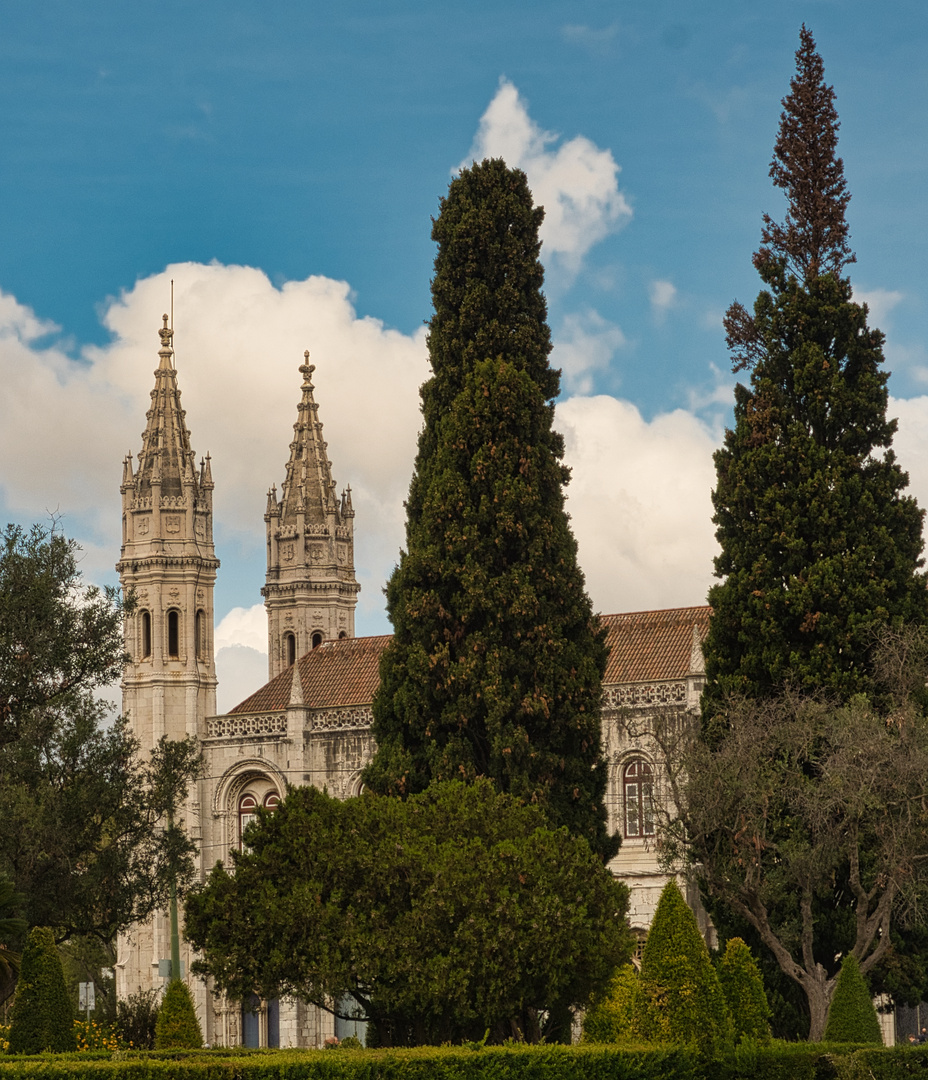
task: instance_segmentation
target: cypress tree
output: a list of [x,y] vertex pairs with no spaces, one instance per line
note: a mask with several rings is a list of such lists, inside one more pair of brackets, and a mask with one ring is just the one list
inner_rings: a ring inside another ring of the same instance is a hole
[[733,1029],[736,1040],[750,1039],[761,1042],[770,1042],[770,1026],[771,1011],[767,999],[760,969],[748,946],[740,937],[729,939],[718,965],[718,978],[732,1018]]
[[10,1016],[9,1052],[15,1054],[34,1054],[72,1051],[76,1048],[73,1007],[66,987],[60,958],[51,929],[35,926],[30,932],[22,956],[20,975]]
[[734,425],[715,457],[718,481],[713,497],[720,551],[715,572],[723,580],[709,591],[713,617],[705,650],[708,683],[703,714],[710,723],[728,693],[767,696],[785,685],[847,698],[859,692],[877,692],[868,657],[879,629],[928,618],[928,595],[922,566],[922,515],[913,498],[902,494],[908,480],[890,449],[897,422],[887,419],[887,374],[883,369],[882,332],[869,328],[867,306],[855,303],[844,267],[853,262],[845,213],[849,200],[841,159],[836,156],[838,124],[833,89],[824,83],[824,68],[810,31],[803,25],[791,92],[785,99],[770,175],[789,200],[785,220],[778,224],[767,214],[754,264],[764,284],[751,315],[736,301],[724,321],[735,372],[749,371],[750,387],[739,384],[735,389]]
[[867,984],[855,955],[851,952],[843,958],[829,1009],[824,1038],[826,1042],[868,1043],[882,1045],[882,1035],[880,1025]]
[[732,1044],[732,1024],[725,998],[694,915],[673,880],[663,889],[643,951],[638,993],[635,997],[633,1027],[645,1040],[698,1046],[705,1053],[716,1055]]
[[432,290],[434,309],[428,340],[432,376],[422,387],[423,428],[407,505],[406,549],[387,586],[387,604],[395,635],[382,661],[372,729],[379,748],[363,779],[374,792],[406,796],[438,780],[489,778],[499,790],[544,807],[553,823],[585,837],[604,858],[614,853],[619,841],[607,836],[603,800],[607,775],[601,753],[599,702],[607,652],[585,588],[564,506],[563,440],[551,427],[560,374],[547,363],[550,350],[538,232],[544,210],[534,206],[525,175],[497,159],[467,168],[451,184],[431,233],[438,246]]
[[168,985],[158,1013],[155,1028],[155,1049],[197,1049],[203,1046],[202,1034],[192,997],[186,984],[179,979],[172,979]]

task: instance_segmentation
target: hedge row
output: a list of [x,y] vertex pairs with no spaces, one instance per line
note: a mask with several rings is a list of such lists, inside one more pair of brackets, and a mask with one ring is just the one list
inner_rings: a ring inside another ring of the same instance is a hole
[[476,1051],[460,1048],[365,1051],[233,1051],[223,1050],[180,1052],[64,1055],[0,1060],[0,1080],[40,1077],[44,1080],[74,1080],[99,1077],[104,1080],[401,1080],[872,1080],[902,1080],[917,1074],[928,1080],[928,1047],[883,1049],[807,1044],[782,1044],[740,1049],[722,1061],[709,1061],[684,1048],[635,1048],[598,1045],[525,1047],[521,1046],[487,1047]]

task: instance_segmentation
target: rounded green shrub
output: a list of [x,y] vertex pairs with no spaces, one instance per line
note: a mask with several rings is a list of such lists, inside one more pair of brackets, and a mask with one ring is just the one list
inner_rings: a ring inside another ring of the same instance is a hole
[[195,1049],[203,1047],[203,1040],[192,997],[186,984],[176,978],[169,983],[159,1010],[155,1032],[155,1049]]
[[633,1026],[638,1035],[648,1041],[674,1043],[698,1047],[703,1053],[717,1055],[733,1045],[731,1019],[718,977],[695,919],[675,882],[671,881],[663,890],[643,952],[639,988],[635,1003]]
[[823,1041],[833,1042],[865,1043],[882,1045],[882,1035],[879,1022],[866,981],[860,969],[857,958],[851,952],[843,959],[829,1009]]
[[59,953],[51,929],[36,927],[30,931],[22,957],[20,975],[10,1017],[9,1052],[15,1054],[38,1054],[48,1052],[66,1052],[75,1050],[74,1010],[66,987]]
[[719,962],[718,969],[719,981],[731,1015],[734,1036],[737,1041],[749,1039],[759,1042],[769,1042],[771,1037],[770,1026],[771,1011],[765,991],[761,972],[747,944],[739,936],[728,940],[725,951]]
[[616,1043],[632,1038],[632,1027],[635,998],[638,986],[638,976],[632,964],[625,964],[618,968],[602,995],[593,1001],[584,1018],[582,1028],[583,1042]]

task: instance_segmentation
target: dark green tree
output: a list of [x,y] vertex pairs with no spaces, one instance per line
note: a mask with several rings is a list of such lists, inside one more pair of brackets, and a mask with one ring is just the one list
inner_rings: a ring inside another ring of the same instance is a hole
[[782,225],[765,214],[761,245],[753,259],[764,285],[750,315],[740,303],[732,304],[724,321],[734,370],[750,372],[750,387],[736,386],[733,429],[716,455],[715,521],[721,549],[715,569],[722,581],[710,590],[713,618],[705,647],[707,685],[703,715],[711,730],[728,694],[773,695],[787,684],[802,691],[825,691],[846,700],[855,693],[879,693],[869,657],[881,628],[928,620],[928,592],[922,566],[922,512],[904,490],[908,481],[890,449],[897,422],[888,419],[882,332],[868,327],[866,306],[854,302],[845,267],[852,261],[845,213],[849,200],[841,160],[836,154],[838,123],[832,88],[825,84],[823,64],[810,31],[803,26],[790,93],[785,99],[770,175],[789,201]]
[[179,979],[172,979],[169,983],[160,1007],[156,1021],[154,1046],[156,1050],[175,1049],[197,1049],[203,1046],[202,1034],[191,994],[186,984]]
[[760,969],[748,946],[741,938],[736,937],[729,940],[718,965],[718,977],[732,1018],[733,1030],[736,1041],[747,1039],[762,1042],[770,1042],[770,1010]]
[[725,998],[694,915],[674,881],[670,881],[662,892],[643,951],[638,994],[635,999],[634,1028],[641,1037],[649,1041],[676,1043],[697,1046],[706,1053],[715,1056],[732,1044],[732,1024]]
[[855,955],[851,952],[843,959],[829,1010],[824,1036],[826,1042],[868,1043],[882,1045],[882,1033],[870,992]]
[[378,793],[408,796],[436,780],[490,778],[499,790],[544,807],[553,822],[588,840],[603,857],[612,856],[619,842],[607,835],[603,798],[607,775],[601,755],[599,704],[606,652],[585,588],[564,504],[563,440],[552,428],[554,400],[559,392],[559,374],[547,363],[550,350],[538,232],[544,211],[534,205],[524,174],[496,159],[463,170],[451,185],[431,232],[438,245],[432,291],[434,310],[428,337],[432,376],[421,389],[424,424],[407,505],[406,547],[386,589],[394,637],[383,658],[372,726],[379,750],[365,774],[365,784]]
[[633,943],[625,919],[629,895],[583,839],[551,827],[540,809],[499,793],[485,780],[468,785],[448,780],[406,800],[369,794],[341,802],[311,787],[292,789],[274,814],[263,814],[248,835],[249,849],[233,853],[234,873],[218,864],[205,887],[192,893],[186,904],[185,937],[204,955],[198,971],[214,976],[216,986],[238,1000],[291,994],[348,1017],[359,1005],[382,1045],[454,1042],[491,1035],[493,1042],[514,1037],[536,1042],[544,1033],[543,1014],[585,1005],[630,954]]
[[81,587],[76,547],[58,534],[37,528],[27,533],[10,525],[0,544],[0,870],[23,896],[21,913],[29,925],[51,926],[58,940],[88,934],[108,944],[129,924],[144,920],[167,900],[172,865],[177,867],[182,882],[192,873],[191,844],[180,828],[164,828],[169,809],[200,767],[195,741],[162,742],[150,757],[144,756],[125,719],[112,720],[107,706],[93,696],[96,688],[112,682],[123,670],[122,606],[115,595]]
[[74,1012],[67,990],[53,932],[47,928],[35,927],[30,931],[23,954],[20,977],[10,1016],[9,1052],[15,1054],[38,1054],[48,1052],[66,1052],[75,1050]]

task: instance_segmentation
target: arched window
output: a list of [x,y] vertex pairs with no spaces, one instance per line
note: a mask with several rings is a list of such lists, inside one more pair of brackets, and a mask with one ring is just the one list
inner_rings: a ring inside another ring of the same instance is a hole
[[252,794],[244,794],[239,800],[238,814],[239,820],[239,828],[238,835],[240,848],[244,848],[243,836],[246,829],[252,822],[256,820],[258,802]]
[[294,632],[287,632],[284,639],[285,643],[286,664],[289,666],[295,663],[296,657],[296,640]]
[[152,649],[151,648],[152,639],[151,632],[151,616],[149,611],[146,610],[141,612],[141,655],[143,659],[150,658]]
[[341,630],[338,635],[339,640],[340,639],[346,639],[347,635],[346,631],[342,630]]
[[623,790],[625,814],[625,836],[630,838],[650,836],[654,835],[653,786],[653,774],[651,764],[638,757],[627,764],[623,772]]
[[168,655],[171,659],[179,657],[179,611],[171,609],[168,613]]
[[323,640],[323,635],[321,631],[317,631],[312,634],[311,643],[311,647],[314,649],[321,645]]
[[265,810],[273,811],[280,805],[280,796],[275,792],[270,792],[265,796],[264,803]]

